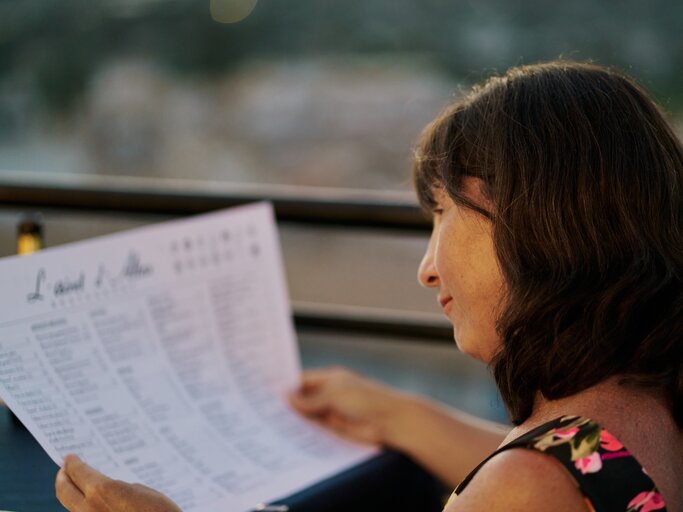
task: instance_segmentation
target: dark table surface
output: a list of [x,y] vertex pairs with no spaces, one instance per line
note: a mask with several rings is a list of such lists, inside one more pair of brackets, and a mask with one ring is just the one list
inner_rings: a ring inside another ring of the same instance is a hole
[[[358,512],[382,510],[436,512],[441,511],[445,489],[428,474],[405,457],[393,452],[386,452],[373,459],[289,497],[281,502],[290,506],[291,512]],[[58,468],[23,426],[16,424],[5,407],[0,407],[0,510],[9,510],[19,512],[64,512],[54,495],[54,479]],[[206,512],[238,512],[234,511],[201,511]]]
[[56,499],[54,493],[54,480],[58,467],[48,456],[25,428],[10,417],[10,412],[4,407],[0,407],[0,509],[21,512],[51,512],[64,511]]

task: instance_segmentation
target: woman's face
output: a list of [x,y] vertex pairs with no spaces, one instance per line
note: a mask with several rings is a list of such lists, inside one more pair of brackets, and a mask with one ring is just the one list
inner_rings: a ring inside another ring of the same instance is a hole
[[[437,290],[437,299],[445,314],[453,325],[456,343],[462,352],[488,363],[498,350],[500,342],[495,326],[504,292],[504,281],[493,246],[491,221],[469,209],[455,204],[442,187],[435,190],[434,197],[437,203],[433,213],[433,229],[429,244],[418,270],[418,279],[422,285]],[[481,181],[474,178],[464,178],[462,191],[475,203],[488,210],[490,205],[481,192]]]

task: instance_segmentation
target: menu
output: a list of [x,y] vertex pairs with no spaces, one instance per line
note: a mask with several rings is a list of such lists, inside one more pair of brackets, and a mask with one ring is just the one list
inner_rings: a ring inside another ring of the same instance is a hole
[[252,510],[257,503],[278,499],[372,456],[376,451],[337,439],[291,412],[283,396],[297,385],[300,369],[272,207],[264,202],[179,220],[0,260],[0,395],[58,466],[66,454],[73,453],[112,478],[145,484],[171,497],[184,511]]

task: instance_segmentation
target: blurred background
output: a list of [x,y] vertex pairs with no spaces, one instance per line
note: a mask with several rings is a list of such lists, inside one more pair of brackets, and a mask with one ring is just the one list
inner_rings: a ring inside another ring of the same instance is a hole
[[543,1],[535,0],[345,0],[0,0],[0,168],[52,172],[120,174],[215,180],[382,189],[408,189],[409,148],[420,130],[462,87],[514,65],[561,57],[592,60],[617,67],[637,78],[681,126],[680,114],[683,107],[683,5],[680,1],[602,0]]
[[[139,176],[221,182],[346,188],[409,192],[411,145],[424,125],[469,85],[510,66],[563,57],[612,65],[635,77],[666,110],[679,133],[683,132],[683,3],[678,0],[468,0],[0,0],[0,173],[23,171],[39,179],[42,174]],[[414,274],[428,235],[284,226],[281,234],[292,300],[439,314],[433,293],[418,289]],[[481,415],[501,419],[505,416],[485,368],[465,360],[448,344],[382,341],[307,333],[301,337],[303,360],[308,365],[342,362],[402,387],[421,391]],[[104,215],[84,215],[55,211],[45,215],[47,244],[53,245],[148,223],[149,219]],[[17,211],[0,212],[0,252],[12,254]]]

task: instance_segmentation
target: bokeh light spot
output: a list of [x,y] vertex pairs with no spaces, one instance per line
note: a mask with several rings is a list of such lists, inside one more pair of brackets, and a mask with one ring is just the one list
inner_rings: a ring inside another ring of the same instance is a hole
[[243,20],[252,12],[256,5],[257,0],[211,0],[210,5],[210,10],[213,20],[220,23],[236,23]]

